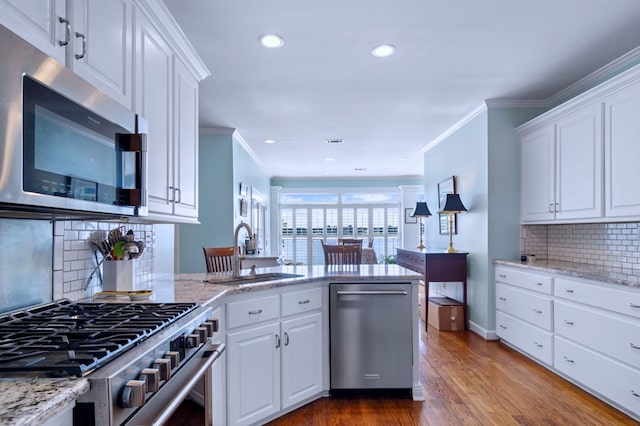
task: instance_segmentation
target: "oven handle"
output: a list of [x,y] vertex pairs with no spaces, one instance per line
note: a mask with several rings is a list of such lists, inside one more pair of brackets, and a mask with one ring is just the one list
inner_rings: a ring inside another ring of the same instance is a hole
[[165,424],[170,417],[191,391],[195,385],[205,373],[220,356],[225,349],[225,343],[218,343],[211,349],[213,349],[206,360],[196,373],[182,389],[172,400],[170,404],[164,409],[154,421],[153,426]]

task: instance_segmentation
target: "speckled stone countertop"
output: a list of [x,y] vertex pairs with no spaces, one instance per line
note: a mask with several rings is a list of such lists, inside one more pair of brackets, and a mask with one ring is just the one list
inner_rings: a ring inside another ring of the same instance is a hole
[[[200,305],[215,305],[221,303],[225,295],[241,293],[322,281],[340,282],[357,281],[375,282],[380,281],[417,281],[422,276],[415,272],[396,265],[361,265],[357,267],[291,266],[258,269],[258,274],[273,273],[297,274],[299,277],[249,283],[220,283],[229,279],[232,273],[204,273],[180,274],[157,278],[146,286],[154,292],[148,302],[194,302]],[[89,380],[85,378],[79,379],[32,379],[22,378],[16,379],[0,378],[0,425],[39,425],[56,415],[89,389]],[[101,298],[96,296],[80,302],[112,301],[117,302],[130,301],[127,296]],[[241,277],[249,277],[250,270],[241,270]]]
[[573,277],[593,280],[632,287],[640,288],[640,270],[636,269],[570,262],[540,259],[533,261],[505,260],[494,260],[494,264],[499,264],[507,266],[514,266],[526,269]]

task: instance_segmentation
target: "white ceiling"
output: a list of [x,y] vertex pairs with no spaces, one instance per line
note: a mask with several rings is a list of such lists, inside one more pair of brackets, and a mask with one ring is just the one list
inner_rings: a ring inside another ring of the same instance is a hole
[[[200,124],[202,128],[219,127],[235,128],[271,176],[301,178],[414,176],[423,174],[421,149],[487,100],[547,100],[565,88],[640,45],[640,0],[629,0],[186,0],[163,0],[213,74],[200,83]],[[276,32],[286,40],[281,49],[267,49],[258,44],[259,35]],[[395,44],[397,52],[390,58],[376,58],[369,53],[379,43]],[[327,145],[324,139],[344,139],[342,145]],[[264,139],[274,139],[276,144],[266,145]]]

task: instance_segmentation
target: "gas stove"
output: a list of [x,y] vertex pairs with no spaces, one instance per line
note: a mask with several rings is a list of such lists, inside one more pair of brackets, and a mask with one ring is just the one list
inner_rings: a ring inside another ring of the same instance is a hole
[[167,418],[198,381],[210,379],[213,363],[224,350],[224,344],[213,341],[218,337],[218,320],[212,317],[212,309],[192,303],[81,303],[65,300],[60,300],[0,315],[0,376],[7,377],[25,376],[32,377],[75,376],[90,380],[90,391],[80,397],[74,410],[74,424],[110,425],[119,424],[153,424]]
[[85,376],[118,356],[162,328],[177,320],[198,306],[194,303],[143,304],[135,303],[75,303],[68,300],[61,300],[0,316],[0,371],[35,371],[57,376],[64,375]]

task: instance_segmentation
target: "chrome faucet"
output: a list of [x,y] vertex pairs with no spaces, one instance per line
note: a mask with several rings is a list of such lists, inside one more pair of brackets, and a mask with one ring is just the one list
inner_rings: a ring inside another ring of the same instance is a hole
[[240,229],[243,227],[246,229],[250,236],[250,238],[253,234],[252,230],[249,224],[241,221],[236,227],[234,233],[234,250],[232,270],[232,275],[237,278],[240,274],[240,257],[238,251],[238,237]]

